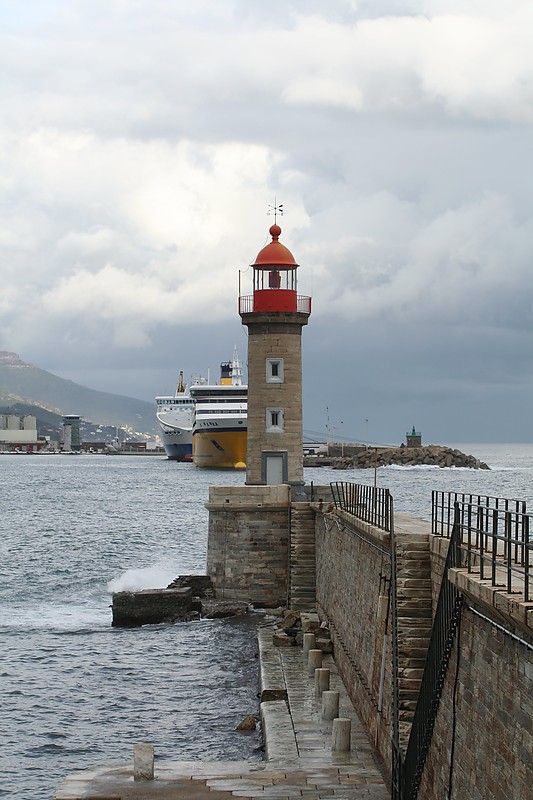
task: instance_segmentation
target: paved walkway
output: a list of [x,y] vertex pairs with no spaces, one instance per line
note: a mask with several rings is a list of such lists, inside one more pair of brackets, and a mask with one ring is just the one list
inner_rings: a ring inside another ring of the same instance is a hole
[[371,744],[348,698],[331,656],[324,656],[323,665],[331,670],[330,688],[340,692],[339,717],[351,718],[351,751],[337,754],[331,750],[332,722],[322,720],[321,701],[315,697],[314,678],[308,676],[301,648],[277,648],[272,645],[272,629],[265,627],[259,630],[262,694],[263,698],[285,695],[287,699],[274,699],[260,703],[267,760],[258,762],[155,762],[155,781],[133,782],[133,764],[123,764],[72,774],[64,781],[54,795],[55,800],[186,800],[223,800],[237,797],[279,800],[302,798],[309,800],[335,800],[341,798],[386,800],[389,796]]

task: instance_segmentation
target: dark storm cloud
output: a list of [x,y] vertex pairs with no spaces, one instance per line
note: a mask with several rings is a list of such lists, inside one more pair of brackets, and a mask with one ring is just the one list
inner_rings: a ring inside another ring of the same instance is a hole
[[533,197],[527,168],[533,115],[533,57],[529,40],[533,11],[527,2],[332,2],[274,2],[266,6],[244,2],[95,2],[48,0],[3,9],[0,215],[0,346],[42,366],[96,387],[145,398],[172,388],[177,370],[192,374],[227,358],[242,333],[236,307],[238,276],[267,240],[266,207],[276,196],[284,203],[283,240],[301,263],[300,289],[314,296],[314,311],[305,337],[306,426],[323,428],[326,405],[340,419],[353,417],[355,436],[363,419],[374,419],[374,439],[388,439],[420,419],[441,438],[523,438],[530,387],[533,314]]

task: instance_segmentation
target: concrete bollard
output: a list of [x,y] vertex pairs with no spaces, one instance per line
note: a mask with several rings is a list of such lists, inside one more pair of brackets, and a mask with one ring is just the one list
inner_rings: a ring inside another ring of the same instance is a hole
[[315,695],[317,698],[321,698],[324,691],[329,690],[330,686],[330,670],[325,668],[319,668],[315,670]]
[[308,675],[314,678],[315,670],[322,667],[322,651],[318,649],[310,649],[308,655]]
[[134,781],[153,780],[154,778],[154,746],[147,744],[134,744]]
[[314,633],[303,633],[303,656],[306,663],[308,659],[308,654],[310,650],[316,648],[316,638]]
[[333,720],[332,735],[332,751],[337,752],[346,752],[350,751],[351,743],[351,719],[347,718],[336,718]]
[[322,717],[326,720],[333,720],[339,716],[339,702],[340,696],[339,691],[333,690],[325,690],[322,695]]

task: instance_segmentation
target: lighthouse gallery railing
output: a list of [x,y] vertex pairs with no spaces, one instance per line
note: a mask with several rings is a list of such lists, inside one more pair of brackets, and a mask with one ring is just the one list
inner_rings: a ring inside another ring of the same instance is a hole
[[[245,296],[240,296],[238,300],[239,304],[238,310],[239,314],[250,313],[254,311],[254,295],[247,295]],[[302,313],[311,314],[311,297],[307,296],[297,295],[297,303],[296,312]]]

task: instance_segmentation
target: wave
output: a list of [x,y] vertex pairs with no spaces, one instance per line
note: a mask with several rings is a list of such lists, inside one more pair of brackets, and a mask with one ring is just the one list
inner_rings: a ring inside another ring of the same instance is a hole
[[108,591],[113,593],[117,592],[126,591],[132,592],[147,589],[157,589],[167,587],[176,577],[176,571],[162,565],[155,565],[150,567],[133,569],[129,569],[121,575],[111,580],[107,584]]
[[437,465],[424,464],[414,465],[406,465],[392,464],[390,465],[383,465],[377,468],[379,469],[395,471],[434,471],[441,472],[445,471],[464,472],[472,473],[476,471],[469,467],[455,467],[457,466],[444,467]]

